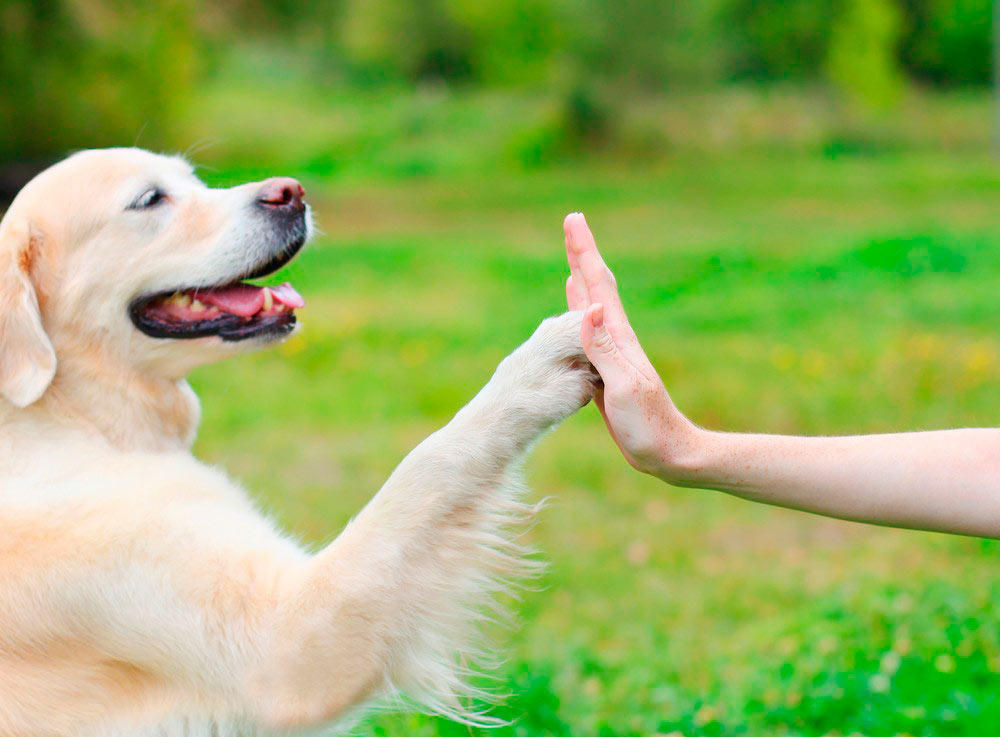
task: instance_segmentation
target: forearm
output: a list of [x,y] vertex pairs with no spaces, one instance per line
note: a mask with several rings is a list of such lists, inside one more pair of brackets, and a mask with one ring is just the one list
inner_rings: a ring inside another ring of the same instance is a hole
[[902,527],[1000,538],[1000,429],[963,429],[929,432],[841,437],[803,437],[717,433],[699,430],[685,457],[666,464],[659,476],[672,483],[722,490],[750,500],[846,519]]
[[572,309],[586,310],[582,328],[582,345],[604,381],[604,391],[597,401],[610,432],[626,459],[636,468],[674,484],[719,489],[752,500],[864,522],[1000,538],[1000,429],[974,429],[906,434],[825,438],[710,433],[693,426],[674,405],[627,320],[613,276],[602,259],[582,214],[570,214],[564,222],[570,277],[567,283],[567,299]]

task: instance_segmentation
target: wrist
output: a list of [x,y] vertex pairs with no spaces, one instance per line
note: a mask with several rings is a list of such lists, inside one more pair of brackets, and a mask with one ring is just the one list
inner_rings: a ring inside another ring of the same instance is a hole
[[651,473],[667,483],[677,486],[697,487],[706,485],[712,477],[715,457],[721,434],[700,428],[682,415],[677,426],[672,430],[661,445],[656,467]]

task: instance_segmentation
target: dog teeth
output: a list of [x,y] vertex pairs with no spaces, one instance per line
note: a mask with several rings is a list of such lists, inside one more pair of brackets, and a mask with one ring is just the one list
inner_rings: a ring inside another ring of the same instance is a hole
[[274,304],[273,296],[270,289],[264,286],[263,291],[263,311],[270,311]]
[[207,309],[206,305],[205,305],[195,298],[190,305],[190,310],[193,312],[202,312]]
[[169,301],[179,306],[184,307],[188,307],[191,303],[192,299],[188,294],[178,292],[171,297]]
[[275,306],[274,311],[278,313],[283,312],[285,308],[285,304],[279,303]]

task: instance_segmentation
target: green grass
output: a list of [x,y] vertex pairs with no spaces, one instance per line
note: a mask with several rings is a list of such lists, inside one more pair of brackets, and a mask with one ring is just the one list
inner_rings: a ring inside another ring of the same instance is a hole
[[[194,379],[205,405],[199,455],[228,467],[281,522],[313,544],[326,542],[362,506],[408,449],[450,417],[488,378],[495,365],[546,316],[564,310],[561,217],[570,210],[585,210],[619,281],[636,328],[679,405],[701,424],[720,429],[805,433],[853,433],[996,424],[1000,398],[1000,241],[997,216],[1000,175],[993,161],[978,151],[927,146],[870,155],[833,155],[808,147],[783,151],[679,153],[647,164],[596,162],[526,171],[512,166],[340,177],[293,156],[285,173],[303,176],[324,233],[287,272],[308,301],[301,334],[277,350],[204,369]],[[587,408],[542,442],[526,467],[532,488],[554,499],[531,536],[552,563],[540,591],[524,595],[517,631],[498,635],[511,657],[498,676],[510,699],[496,713],[515,720],[502,737],[649,735],[983,735],[1000,733],[1000,580],[997,543],[868,527],[744,503],[716,492],[673,489],[636,473],[618,456],[593,408]],[[374,715],[362,724],[363,735],[466,734],[462,727],[414,715]],[[229,168],[207,176],[224,182],[240,173]]]

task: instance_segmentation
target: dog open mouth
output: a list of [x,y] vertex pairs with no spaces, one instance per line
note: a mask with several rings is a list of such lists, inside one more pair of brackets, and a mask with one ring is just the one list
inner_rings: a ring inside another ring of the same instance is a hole
[[305,301],[292,286],[286,283],[279,286],[263,287],[237,282],[226,286],[182,290],[145,299],[131,309],[133,321],[140,330],[151,337],[164,338],[195,338],[216,335],[227,341],[236,341],[254,337],[283,335],[291,331],[296,321],[294,310],[305,306]]
[[[129,308],[130,317],[137,328],[148,336],[156,338],[190,339],[217,335],[226,341],[237,341],[257,337],[279,337],[292,331],[296,322],[295,310],[305,306],[305,300],[288,282],[278,286],[256,286],[239,279],[221,286],[185,288],[139,298]],[[271,273],[290,261],[302,244],[298,244],[275,261],[242,278],[251,279]]]

